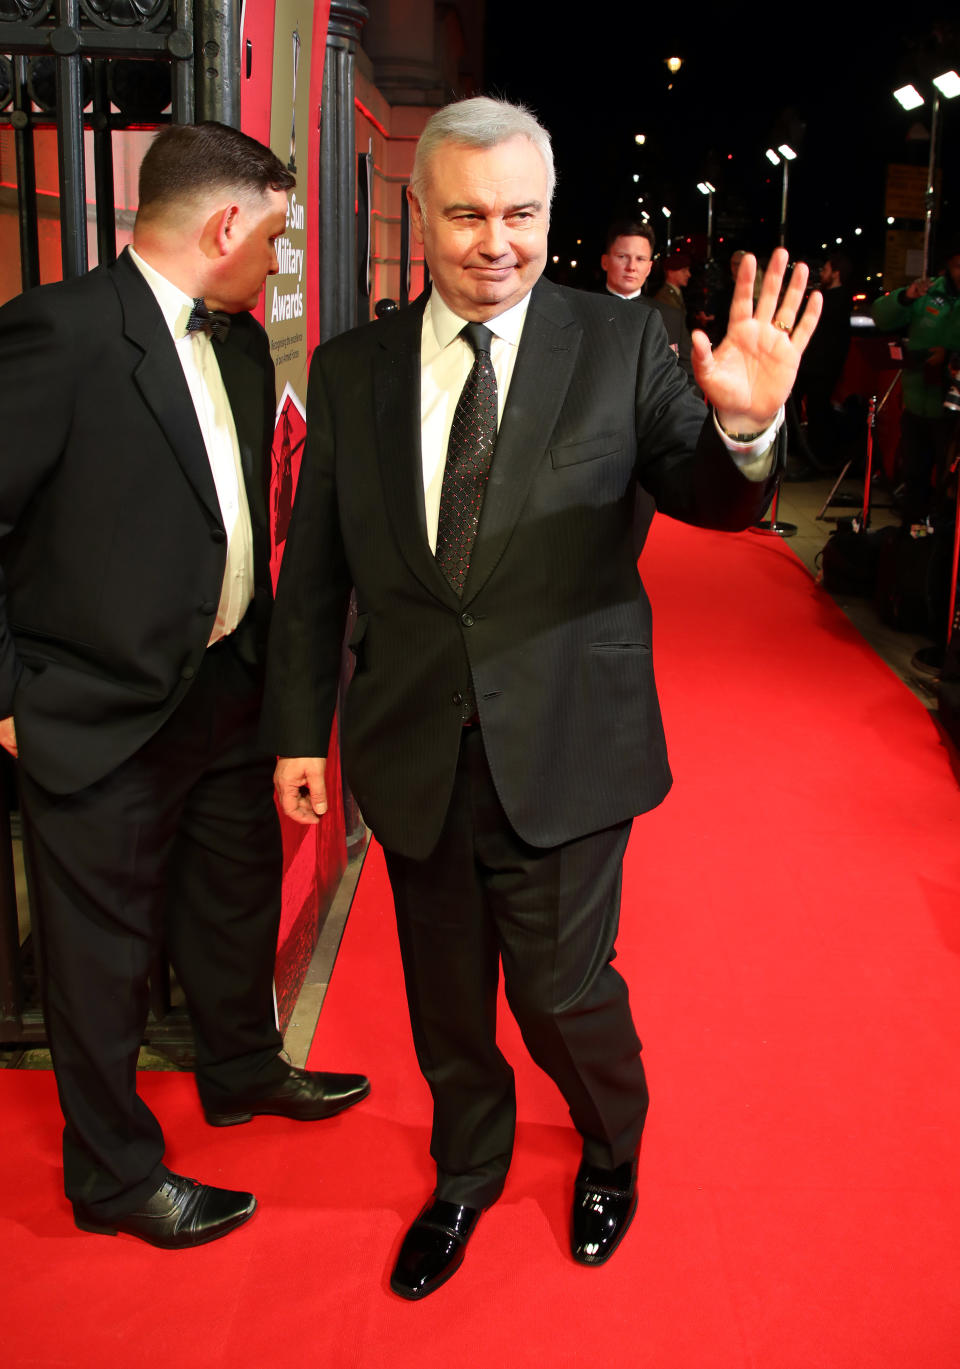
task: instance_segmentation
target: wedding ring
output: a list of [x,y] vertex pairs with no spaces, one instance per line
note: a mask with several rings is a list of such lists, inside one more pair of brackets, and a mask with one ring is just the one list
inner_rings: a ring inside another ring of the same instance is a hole
[[774,319],[773,321],[775,328],[789,333],[791,330],[790,326],[783,321]]

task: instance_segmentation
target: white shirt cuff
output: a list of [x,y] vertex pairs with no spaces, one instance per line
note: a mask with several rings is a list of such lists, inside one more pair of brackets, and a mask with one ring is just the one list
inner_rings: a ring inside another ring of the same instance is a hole
[[757,482],[765,481],[770,475],[773,468],[774,442],[786,415],[782,405],[775,418],[765,431],[749,442],[741,442],[725,433],[720,424],[715,411],[713,411],[713,421],[718,435],[742,474],[748,479]]

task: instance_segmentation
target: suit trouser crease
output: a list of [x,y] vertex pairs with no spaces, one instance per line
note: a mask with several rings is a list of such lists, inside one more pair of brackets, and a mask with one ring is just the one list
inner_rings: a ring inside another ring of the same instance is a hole
[[255,744],[260,691],[256,679],[228,641],[208,651],[197,678],[175,713],[133,757],[95,784],[75,794],[54,796],[21,774],[22,800],[31,842],[34,920],[41,942],[46,1022],[64,1117],[64,1177],[67,1196],[107,1218],[133,1208],[162,1182],[164,1143],[159,1123],[136,1092],[136,1063],[148,1010],[148,977],[159,948],[165,945],[191,1011],[200,1095],[213,1104],[239,1091],[268,1085],[284,1070],[277,1058],[282,1043],[274,1017],[272,979],[280,906],[281,847],[270,781],[272,763]]
[[512,1152],[516,1110],[513,1073],[496,1044],[496,999],[501,962],[506,996],[531,1055],[560,1088],[591,1163],[613,1168],[634,1153],[642,1130],[648,1096],[626,985],[611,963],[618,926],[622,862],[631,826],[629,821],[554,848],[533,848],[519,838],[503,812],[487,762],[479,728],[465,729],[453,795],[438,846],[421,862],[387,851],[415,1046],[435,1103],[431,1152],[438,1166],[438,1196],[457,1203],[484,1207],[500,1195]]

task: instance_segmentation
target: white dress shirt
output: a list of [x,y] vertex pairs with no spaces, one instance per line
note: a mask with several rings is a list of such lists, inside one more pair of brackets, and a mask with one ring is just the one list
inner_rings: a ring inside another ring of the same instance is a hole
[[[433,287],[424,311],[421,336],[421,417],[423,482],[428,541],[431,551],[435,552],[444,466],[455,409],[474,360],[474,351],[462,331],[467,321],[454,314]],[[496,374],[498,395],[498,427],[502,417],[529,303],[530,295],[498,316],[484,321],[492,333],[491,360]],[[782,407],[771,426],[750,443],[738,442],[723,431],[714,413],[714,426],[736,465],[748,479],[758,482],[767,479],[772,468],[774,440],[784,418]]]
[[202,331],[187,334],[186,325],[194,301],[130,248],[130,255],[157,300],[181,363],[209,460],[227,540],[225,570],[218,607],[208,646],[237,629],[252,600],[254,591],[252,530],[234,420],[210,337]]

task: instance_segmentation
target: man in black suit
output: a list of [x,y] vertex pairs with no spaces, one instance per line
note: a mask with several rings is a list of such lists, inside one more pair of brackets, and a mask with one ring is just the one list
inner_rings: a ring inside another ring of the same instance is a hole
[[571,1221],[574,1259],[596,1265],[614,1252],[636,1205],[636,1157],[648,1093],[625,985],[613,966],[623,857],[633,817],[660,802],[671,784],[652,671],[650,608],[637,572],[636,551],[655,505],[672,516],[716,528],[753,523],[772,494],[779,456],[776,427],[817,307],[796,323],[806,272],[800,268],[776,308],[787,254],[780,253],[754,317],[751,261],[732,313],[730,337],[713,353],[700,335],[695,343],[700,381],[717,410],[709,415],[689,390],[656,313],[543,281],[553,169],[548,135],[525,110],[480,97],[434,114],[418,143],[409,203],[434,284],[429,299],[323,346],[313,360],[308,397],[308,438],[272,628],[263,736],[279,753],[276,782],[286,812],[312,823],[326,810],[322,754],[334,710],[344,608],[351,584],[356,587],[355,669],[343,716],[343,763],[362,810],[384,847],[394,896],[415,1046],[434,1100],[435,1193],[406,1234],[390,1283],[403,1298],[428,1296],[457,1270],[480,1211],[499,1197],[510,1160],[515,1114],[513,1075],[494,1042],[499,963],[510,1004],[532,1055],[561,1088],[584,1144]]
[[655,237],[650,225],[642,221],[622,220],[611,224],[606,236],[605,251],[601,257],[601,267],[605,274],[605,289],[609,294],[631,301],[641,298],[643,287],[649,275],[655,253]]
[[1,467],[0,742],[20,760],[21,798],[32,855],[34,930],[42,955],[45,1018],[64,1117],[64,1183],[78,1227],[110,1234],[120,1230],[166,1248],[183,1248],[221,1237],[253,1214],[253,1195],[198,1184],[165,1168],[161,1126],[136,1093],[136,1062],[146,1020],[148,977],[164,943],[188,1001],[196,1039],[197,1083],[208,1122],[224,1127],[263,1112],[303,1119],[329,1116],[361,1098],[370,1087],[361,1076],[306,1073],[285,1061],[273,1007],[272,974],[280,909],[281,847],[270,779],[273,762],[256,741],[271,591],[266,486],[275,402],[273,367],[265,334],[249,313],[277,262],[274,243],[284,230],[290,175],[269,149],[228,127],[171,127],[156,138],[143,162],[133,248],[108,269],[27,293],[0,310],[0,348],[8,458]]

